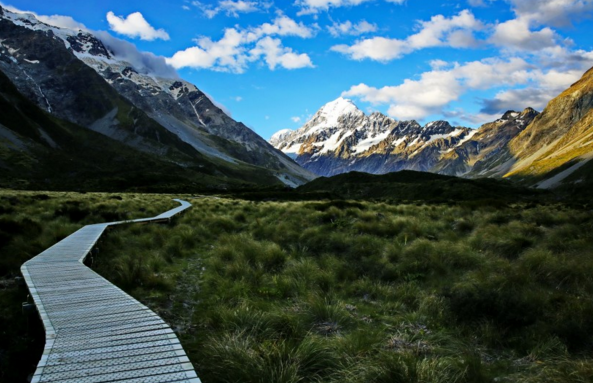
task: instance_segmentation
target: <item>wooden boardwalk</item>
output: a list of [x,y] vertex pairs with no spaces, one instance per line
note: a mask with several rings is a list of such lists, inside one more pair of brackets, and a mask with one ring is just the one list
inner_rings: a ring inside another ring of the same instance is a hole
[[192,206],[187,201],[176,200],[182,205],[153,218],[88,225],[49,248],[24,264],[21,270],[45,327],[46,337],[44,352],[31,382],[93,383],[106,382],[132,383],[200,382],[175,334],[162,319],[146,307],[83,264],[85,259],[107,227],[125,223],[169,220],[172,216]]

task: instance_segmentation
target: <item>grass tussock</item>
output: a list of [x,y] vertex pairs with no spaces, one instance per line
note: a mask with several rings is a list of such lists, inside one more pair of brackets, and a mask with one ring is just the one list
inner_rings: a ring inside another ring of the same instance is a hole
[[[198,199],[193,209],[171,226],[131,228],[109,238],[107,255],[99,270],[141,298],[181,330],[180,336],[203,382],[402,382],[587,381],[590,377],[590,365],[593,306],[593,244],[591,215],[581,210],[560,205],[535,205],[391,204],[384,202],[345,201],[313,202],[260,202],[225,199]],[[111,271],[120,262],[131,262],[125,254],[134,254],[133,245],[147,270],[131,278]]]

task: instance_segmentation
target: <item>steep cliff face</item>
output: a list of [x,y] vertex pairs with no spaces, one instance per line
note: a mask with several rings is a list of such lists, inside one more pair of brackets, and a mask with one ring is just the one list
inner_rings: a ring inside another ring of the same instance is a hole
[[277,148],[294,157],[300,165],[320,175],[328,176],[353,171],[358,171],[379,174],[402,170],[426,171],[450,175],[470,175],[475,166],[497,156],[510,140],[526,127],[537,114],[533,109],[527,109],[521,113],[509,111],[500,119],[476,130],[464,127],[454,127],[445,121],[430,122],[423,127],[415,121],[397,121],[380,113],[374,113],[368,116],[358,109],[351,100],[340,98],[325,105],[302,127],[296,131],[282,130],[275,134],[270,141]]
[[509,143],[509,152],[514,162],[512,166],[505,176],[520,180],[537,182],[539,187],[552,187],[560,184],[569,177],[572,182],[578,182],[591,177],[580,170],[593,156],[593,68],[585,73],[581,79],[550,102],[541,114],[519,135]]
[[215,161],[224,161],[232,166],[244,164],[260,167],[262,171],[273,174],[284,183],[295,186],[314,177],[245,126],[229,117],[195,86],[172,76],[162,77],[131,63],[113,51],[101,38],[88,32],[57,28],[43,23],[30,14],[13,13],[4,9],[0,15],[0,68],[25,96],[55,116],[95,131],[141,151],[166,157],[175,162],[191,166],[194,160],[204,155]]

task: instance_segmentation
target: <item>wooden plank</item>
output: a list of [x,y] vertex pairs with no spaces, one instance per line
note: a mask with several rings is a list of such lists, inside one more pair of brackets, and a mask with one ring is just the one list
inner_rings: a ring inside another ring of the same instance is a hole
[[43,356],[39,365],[44,367],[46,366],[72,364],[76,364],[84,367],[87,363],[108,360],[126,360],[132,357],[157,353],[172,352],[177,353],[178,356],[186,356],[180,344],[175,345],[166,344],[164,345],[156,345],[152,347],[147,347],[109,353],[102,353],[86,355],[63,355],[57,356],[57,354]]
[[[136,377],[135,375],[142,370],[152,369],[156,367],[160,368],[177,367],[179,371],[183,371],[180,365],[180,358],[176,356],[166,358],[152,359],[137,361],[120,361],[116,364],[103,364],[99,366],[89,367],[80,370],[69,368],[68,369],[50,368],[44,370],[45,381],[51,382],[53,377],[59,378],[60,380],[77,378],[81,376],[90,377],[100,377],[108,372],[110,374],[118,374],[129,373],[133,373],[132,377]],[[186,364],[190,361],[186,359]],[[154,370],[150,372],[154,375]]]
[[52,373],[72,371],[80,371],[82,375],[84,369],[85,370],[99,368],[117,368],[117,366],[125,366],[128,364],[150,362],[154,360],[160,360],[164,359],[173,360],[179,360],[189,362],[189,359],[178,355],[175,351],[161,351],[126,357],[125,359],[114,358],[104,359],[92,361],[88,361],[84,364],[80,363],[66,364],[65,363],[47,366],[43,369],[47,373]]
[[173,382],[201,383],[173,331],[159,316],[93,271],[81,264],[109,226],[125,224],[166,221],[191,206],[188,202],[177,200],[180,206],[155,217],[85,226],[24,264],[21,270],[46,331],[46,342],[43,354],[31,382],[94,383],[112,382],[129,383],[157,383]]

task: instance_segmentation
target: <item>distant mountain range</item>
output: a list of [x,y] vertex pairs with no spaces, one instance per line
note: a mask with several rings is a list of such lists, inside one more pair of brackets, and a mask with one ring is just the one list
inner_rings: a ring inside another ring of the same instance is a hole
[[511,139],[528,126],[538,113],[530,108],[520,112],[509,111],[499,119],[476,130],[465,127],[454,127],[445,121],[435,121],[422,126],[415,121],[398,121],[379,113],[367,115],[357,108],[351,100],[339,98],[322,107],[304,126],[295,131],[284,130],[277,133],[271,138],[270,143],[294,158],[304,167],[320,175],[330,176],[351,171],[358,171],[379,174],[402,170],[424,171],[459,176],[467,176],[483,162],[496,155]]
[[445,121],[435,121],[422,126],[415,121],[398,121],[380,113],[366,115],[349,100],[340,98],[325,105],[301,129],[279,131],[268,143],[243,124],[234,120],[194,85],[180,79],[162,58],[137,51],[133,45],[104,33],[60,28],[43,23],[30,14],[10,12],[0,6],[0,187],[81,190],[132,190],[157,191],[245,189],[273,185],[299,186],[319,176],[330,176],[353,171],[381,174],[402,170],[414,170],[469,178],[506,177],[525,185],[546,188],[564,187],[587,190],[593,183],[593,70],[588,71],[583,78],[550,102],[541,114],[530,108],[520,111],[507,111],[501,118],[475,129],[452,125]]
[[492,177],[508,177],[525,185],[547,188],[593,182],[593,143],[593,70],[589,70],[582,79],[549,103],[541,114],[531,108],[520,111],[507,111],[501,118],[475,129],[451,126],[447,121],[435,121],[422,126],[415,121],[398,121],[379,113],[367,115],[358,109],[351,100],[339,98],[323,106],[307,123],[297,130],[281,130],[272,136],[270,143],[290,156],[307,169],[321,176],[331,176],[352,171],[382,174],[403,170],[415,170],[469,178]]
[[[153,163],[148,173],[152,174],[150,183],[160,179],[167,183],[219,188],[237,186],[281,184],[296,186],[314,178],[313,174],[303,169],[240,122],[236,122],[219,108],[197,87],[178,78],[175,73],[156,57],[138,52],[127,43],[105,34],[59,28],[42,23],[31,14],[14,13],[0,7],[0,101],[14,110],[9,116],[3,107],[0,119],[0,170],[4,175],[1,186],[23,186],[29,181],[52,188],[66,180],[90,181],[94,188],[102,188],[96,177],[123,178],[132,186],[145,187],[146,179],[142,179],[139,169],[127,169],[128,165],[139,162],[130,158],[144,159],[143,163]],[[71,164],[62,169],[51,165],[54,159],[67,157]],[[48,128],[45,120],[63,128],[59,138],[55,130]],[[92,151],[91,136],[97,145],[106,148],[104,152]],[[126,174],[130,171],[140,177],[133,183]],[[120,158],[119,165],[111,162],[115,157]],[[56,181],[62,173],[64,180]]]

